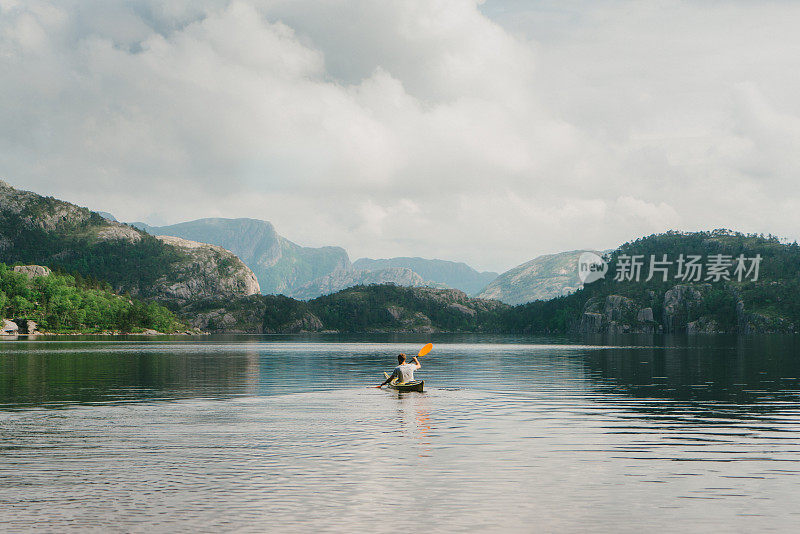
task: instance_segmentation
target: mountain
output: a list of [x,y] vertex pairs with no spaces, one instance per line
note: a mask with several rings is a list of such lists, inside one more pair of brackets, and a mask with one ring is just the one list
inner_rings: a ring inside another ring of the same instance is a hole
[[373,271],[367,270],[338,270],[325,276],[316,279],[292,292],[291,296],[296,299],[307,300],[337,292],[347,288],[360,285],[381,284],[390,284],[407,287],[444,287],[440,284],[425,280],[417,273],[408,268],[392,267]]
[[221,247],[170,236],[157,236],[160,241],[181,251],[183,257],[182,261],[175,263],[168,284],[155,284],[153,297],[163,302],[170,302],[182,306],[194,300],[223,297],[233,298],[261,293],[255,274],[238,258],[229,251]]
[[237,219],[207,218],[173,225],[156,227],[139,223],[135,225],[153,235],[166,235],[216,245],[231,251],[254,271],[263,294],[290,294],[313,280],[327,275],[337,270],[350,269],[349,257],[344,249],[332,246],[316,248],[300,246],[279,235],[270,222],[244,218]]
[[536,333],[551,332],[578,332],[591,334],[644,333],[732,333],[736,334],[797,333],[800,329],[800,247],[797,243],[785,244],[773,236],[748,235],[728,230],[716,230],[709,232],[670,232],[648,236],[625,244],[610,254],[606,276],[565,297],[518,306],[505,320],[504,327],[512,331]]
[[582,284],[578,277],[577,262],[584,250],[578,250],[553,254],[543,255],[503,273],[497,277],[482,290],[478,296],[485,299],[495,299],[512,305],[516,305],[538,300],[547,300],[569,294],[581,288]]
[[147,299],[152,298],[176,307],[198,298],[235,298],[257,293],[259,289],[253,272],[229,251],[208,245],[156,238],[145,232],[127,225],[105,219],[96,212],[54,198],[16,189],[0,180],[0,261],[7,263],[37,264],[63,271],[109,282],[115,291]]
[[352,264],[355,269],[374,271],[391,268],[404,268],[412,270],[425,280],[463,291],[469,295],[476,295],[499,275],[493,272],[479,272],[471,267],[464,263],[434,259],[426,259],[418,257],[397,257],[386,259],[378,259],[362,258],[357,260]]

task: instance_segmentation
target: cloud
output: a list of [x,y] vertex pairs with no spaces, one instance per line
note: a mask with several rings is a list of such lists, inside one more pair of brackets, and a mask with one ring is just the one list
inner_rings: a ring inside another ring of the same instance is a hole
[[344,245],[353,256],[418,255],[468,261],[476,266],[501,270],[541,253],[585,247],[606,248],[646,233],[677,227],[712,228],[722,226],[792,235],[800,219],[780,214],[774,206],[795,206],[800,107],[795,99],[792,49],[800,43],[789,23],[794,6],[775,2],[755,11],[742,4],[705,4],[531,3],[454,0],[291,0],[215,2],[0,2],[0,175],[13,184],[114,213],[120,219],[166,223],[207,216],[254,217],[271,220],[283,235],[307,245]]

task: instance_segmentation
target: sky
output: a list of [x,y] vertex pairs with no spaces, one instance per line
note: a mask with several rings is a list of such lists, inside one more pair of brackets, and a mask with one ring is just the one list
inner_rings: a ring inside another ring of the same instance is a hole
[[169,224],[204,217],[250,217],[271,221],[281,235],[307,246],[340,245],[355,257],[419,256],[464,261],[477,268],[503,271],[541,254],[582,248],[607,249],[655,231],[726,228],[800,238],[800,31],[800,2],[688,1],[381,0],[145,1],[85,0],[0,0],[0,178],[15,186],[114,214],[119,220]]

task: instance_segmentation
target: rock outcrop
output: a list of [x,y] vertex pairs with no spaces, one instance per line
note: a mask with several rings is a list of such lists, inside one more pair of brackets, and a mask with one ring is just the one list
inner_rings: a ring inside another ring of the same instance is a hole
[[184,259],[176,265],[169,277],[163,277],[156,282],[154,290],[159,300],[173,302],[179,305],[183,305],[192,300],[222,298],[238,298],[260,293],[259,284],[253,272],[237,257],[229,251],[217,246],[187,240],[170,236],[156,236],[159,240],[177,248],[183,253]]
[[35,321],[28,319],[24,318],[20,318],[9,321],[12,325],[16,325],[17,333],[19,334],[32,335],[36,335],[41,333],[38,329],[38,325]]
[[686,333],[691,335],[698,334],[712,334],[719,333],[723,331],[719,323],[712,318],[706,317],[702,317],[696,320],[686,323],[685,328]]
[[26,319],[24,322],[24,333],[28,335],[35,335],[40,333],[38,329],[38,324],[34,321]]
[[37,277],[44,277],[49,276],[52,272],[49,268],[44,266],[38,265],[19,265],[13,267],[13,271],[18,273],[22,273],[27,275],[30,280]]
[[581,317],[577,330],[579,333],[588,334],[599,334],[604,332],[603,314],[595,312],[584,312]]
[[49,197],[43,197],[33,192],[18,190],[0,179],[0,219],[17,218],[23,224],[46,231],[74,229],[89,221],[92,217],[91,210]]
[[[192,302],[183,311],[186,319],[193,327],[208,332],[242,333],[257,334],[317,332],[323,330],[323,323],[308,308],[307,303],[293,300],[283,296],[261,295],[250,295],[252,296],[226,301]],[[265,318],[268,314],[273,320],[267,324]]]
[[608,295],[605,299],[595,298],[589,300],[584,308],[584,311],[576,328],[577,332],[589,334],[610,333],[652,333],[661,331],[661,327],[654,321],[652,307],[642,307],[632,299],[621,295]]
[[752,312],[747,311],[744,303],[740,297],[736,305],[737,327],[737,331],[742,334],[789,334],[796,333],[798,326],[785,318],[781,317],[769,316],[765,314]]
[[324,329],[322,321],[312,313],[308,312],[301,317],[287,323],[282,330],[286,333],[303,333],[318,332]]
[[[673,333],[685,330],[690,317],[697,316],[701,307],[703,299],[702,295],[698,288],[687,285],[677,285],[665,292],[663,307],[663,323],[665,333]],[[704,289],[708,287],[704,285]]]
[[19,326],[15,322],[8,319],[2,319],[0,327],[0,335],[8,336],[9,335],[17,335],[19,332]]
[[[663,302],[660,308],[661,321],[659,324],[653,307],[630,298],[618,295],[609,295],[603,299],[595,297],[587,302],[580,318],[573,327],[573,331],[590,334],[639,333],[664,333],[711,334],[728,333],[751,334],[790,334],[796,331],[796,325],[784,318],[747,311],[741,298],[732,287],[726,290],[731,298],[735,298],[735,325],[726,327],[715,316],[703,315],[704,305],[713,287],[707,283],[694,285],[678,284],[664,292]],[[652,301],[656,296],[651,290],[648,298]]]
[[112,222],[112,225],[98,230],[97,234],[97,238],[102,241],[107,241],[122,240],[131,243],[135,243],[141,240],[142,236],[140,231],[132,227]]

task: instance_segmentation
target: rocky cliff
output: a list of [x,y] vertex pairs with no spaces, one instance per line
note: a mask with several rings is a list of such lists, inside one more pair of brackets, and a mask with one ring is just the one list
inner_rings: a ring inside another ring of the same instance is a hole
[[159,240],[180,250],[184,257],[183,261],[176,263],[174,271],[157,280],[153,288],[156,300],[173,302],[181,307],[192,300],[217,298],[238,298],[260,293],[260,287],[255,275],[239,258],[229,251],[217,246],[169,236],[156,236]]
[[735,289],[729,287],[731,302],[728,307],[734,316],[732,321],[719,316],[719,311],[708,304],[715,292],[711,284],[690,285],[678,284],[667,290],[659,302],[655,293],[650,291],[643,300],[613,294],[603,297],[593,297],[587,302],[579,321],[573,326],[573,330],[588,334],[655,333],[717,334],[722,333],[756,334],[790,334],[796,332],[798,326],[786,319],[748,311],[742,298]]
[[133,224],[153,235],[166,235],[219,246],[234,253],[255,273],[263,294],[291,294],[313,280],[339,270],[350,269],[350,262],[346,251],[339,247],[303,247],[279,235],[271,223],[260,220],[243,218],[237,219],[207,218],[168,226],[152,227],[139,222]]

